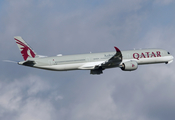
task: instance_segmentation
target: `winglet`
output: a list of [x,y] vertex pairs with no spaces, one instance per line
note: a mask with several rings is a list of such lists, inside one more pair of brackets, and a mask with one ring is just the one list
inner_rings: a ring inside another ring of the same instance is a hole
[[114,46],[114,47],[116,51],[117,52],[121,52],[119,48],[118,50],[118,48]]

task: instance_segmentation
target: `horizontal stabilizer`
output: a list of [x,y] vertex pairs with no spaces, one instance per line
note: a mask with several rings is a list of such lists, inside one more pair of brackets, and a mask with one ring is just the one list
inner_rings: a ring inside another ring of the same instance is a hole
[[19,63],[17,61],[7,60],[2,60],[5,62],[15,63]]

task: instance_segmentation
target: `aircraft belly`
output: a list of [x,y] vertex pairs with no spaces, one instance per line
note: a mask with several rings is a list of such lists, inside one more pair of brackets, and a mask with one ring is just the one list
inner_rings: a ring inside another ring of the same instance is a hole
[[38,68],[50,70],[61,71],[74,70],[78,70],[79,67],[83,65],[83,63],[76,63],[74,64],[66,64],[58,65],[44,66],[39,66]]

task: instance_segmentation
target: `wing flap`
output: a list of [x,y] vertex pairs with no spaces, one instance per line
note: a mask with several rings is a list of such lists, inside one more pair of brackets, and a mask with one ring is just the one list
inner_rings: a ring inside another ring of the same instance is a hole
[[97,66],[101,65],[104,61],[100,61],[96,62],[93,62],[87,63],[83,65],[80,67],[78,68],[84,70],[89,70],[96,69],[96,65]]

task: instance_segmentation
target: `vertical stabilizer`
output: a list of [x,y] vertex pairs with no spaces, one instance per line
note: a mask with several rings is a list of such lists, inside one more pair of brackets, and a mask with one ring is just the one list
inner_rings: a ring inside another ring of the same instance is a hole
[[25,61],[31,59],[32,58],[34,58],[38,55],[33,51],[35,50],[32,50],[30,46],[22,39],[23,38],[19,36],[15,36],[14,38],[19,48],[19,50],[20,50],[23,57]]

